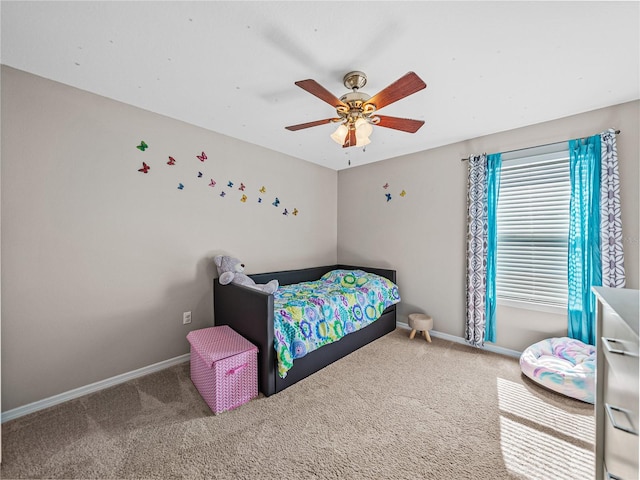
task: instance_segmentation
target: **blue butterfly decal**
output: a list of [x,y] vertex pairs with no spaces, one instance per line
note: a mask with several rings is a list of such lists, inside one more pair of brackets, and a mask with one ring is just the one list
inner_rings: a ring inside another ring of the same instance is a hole
[[184,185],[181,183],[180,182],[177,188],[181,190],[185,189],[184,188]]
[[223,190],[220,194],[221,197],[224,197],[226,194]]
[[276,197],[274,202],[272,202],[272,206],[273,205],[277,207],[279,206],[280,200]]
[[288,216],[288,212],[289,213],[287,209],[285,208],[283,212],[283,215]]
[[386,194],[385,195],[387,199],[387,202],[391,200],[392,196],[391,198],[391,194],[388,193]]
[[233,182],[231,181],[228,182],[228,187],[231,188],[233,187]]
[[202,178],[203,174],[203,173],[199,171],[198,174],[198,178]]

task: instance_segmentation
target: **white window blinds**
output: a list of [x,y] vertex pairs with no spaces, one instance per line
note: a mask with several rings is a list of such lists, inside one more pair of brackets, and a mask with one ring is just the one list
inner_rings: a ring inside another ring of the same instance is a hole
[[498,251],[497,256],[496,289],[498,298],[515,301],[563,307],[567,306],[567,259],[569,219],[570,180],[568,142],[512,152],[503,154],[497,214]]

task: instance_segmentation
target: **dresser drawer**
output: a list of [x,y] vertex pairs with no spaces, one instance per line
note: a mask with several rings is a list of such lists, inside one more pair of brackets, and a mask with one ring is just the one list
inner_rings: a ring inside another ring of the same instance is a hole
[[[638,479],[638,449],[639,447],[638,436],[616,429],[612,424],[609,418],[605,418],[604,437],[605,441],[604,450],[604,463],[609,474],[616,475],[611,478],[618,478],[624,480],[634,480]],[[621,412],[613,412],[616,421],[624,425],[629,425]]]
[[639,383],[639,370],[638,357],[625,354],[616,354],[605,351],[602,360],[602,365],[598,365],[598,369],[602,369],[601,376],[603,383],[603,401],[611,405],[630,410],[634,412],[634,427],[638,431]]
[[611,339],[609,347],[614,349],[618,349],[636,355],[638,354],[638,336],[624,320],[608,305],[602,305],[602,337]]

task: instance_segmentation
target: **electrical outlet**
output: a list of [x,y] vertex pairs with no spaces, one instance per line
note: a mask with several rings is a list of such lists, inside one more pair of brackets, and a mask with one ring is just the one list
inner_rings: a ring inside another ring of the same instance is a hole
[[183,315],[183,324],[190,324],[191,322],[191,313],[190,311],[188,312],[184,312]]

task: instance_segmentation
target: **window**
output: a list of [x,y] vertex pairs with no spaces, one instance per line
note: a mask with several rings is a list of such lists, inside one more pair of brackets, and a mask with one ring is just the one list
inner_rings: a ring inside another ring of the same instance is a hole
[[567,307],[567,261],[569,220],[570,178],[568,142],[516,151],[503,154],[497,214],[497,251],[496,292],[500,303],[532,307]]

